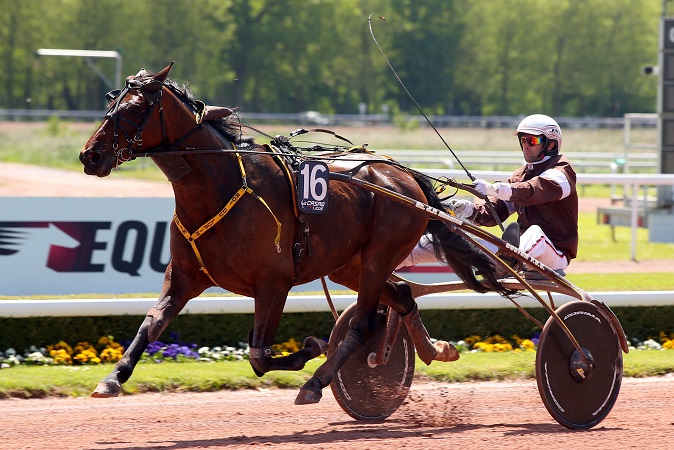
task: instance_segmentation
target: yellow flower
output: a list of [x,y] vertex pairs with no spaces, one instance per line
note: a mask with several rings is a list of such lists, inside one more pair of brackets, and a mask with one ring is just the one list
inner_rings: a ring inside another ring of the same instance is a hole
[[660,342],[664,343],[663,344],[667,342],[667,341],[674,340],[674,332],[667,335],[664,331],[660,331],[659,336]]
[[519,344],[519,346],[523,349],[527,351],[535,350],[535,346],[534,342],[529,339],[523,339]]
[[56,344],[51,346],[47,346],[47,350],[50,352],[53,350],[64,350],[70,356],[73,352],[72,348],[64,341],[60,341]]
[[480,336],[474,335],[467,337],[464,340],[465,343],[470,347],[474,346],[478,341],[479,343],[481,339]]
[[669,349],[674,350],[674,340],[671,340],[669,339],[665,341],[662,346],[663,349]]
[[106,348],[101,352],[100,357],[102,361],[107,362],[115,362],[120,360],[123,356],[123,352],[116,348]]
[[475,343],[473,347],[476,349],[487,352],[491,352],[494,351],[494,344],[492,344],[485,342],[482,341],[480,342]]
[[299,345],[294,338],[290,338],[287,342],[284,342],[280,344],[274,344],[272,347],[275,353],[279,353],[283,356],[286,356],[292,353],[294,353],[300,350]]
[[55,364],[68,364],[68,365],[72,364],[72,360],[71,355],[67,353],[65,349],[53,349],[49,352],[54,361]]
[[497,343],[492,347],[494,347],[494,351],[499,352],[505,352],[512,351],[512,345],[509,343]]
[[509,342],[501,336],[497,334],[490,337],[485,340],[485,342],[492,344],[505,344]]

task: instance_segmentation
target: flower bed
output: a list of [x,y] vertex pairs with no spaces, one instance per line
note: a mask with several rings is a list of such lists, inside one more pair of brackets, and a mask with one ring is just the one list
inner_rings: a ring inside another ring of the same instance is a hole
[[[94,345],[87,342],[80,342],[72,348],[65,340],[41,349],[33,346],[21,353],[12,348],[0,352],[0,368],[3,369],[18,365],[84,365],[99,364],[119,361],[130,342],[117,343],[112,336],[103,336]],[[149,344],[140,361],[144,363],[159,363],[167,361],[197,361],[210,362],[243,360],[248,359],[249,349],[246,343],[240,342],[239,347],[223,346],[209,347],[183,343],[174,333],[168,337],[174,342],[168,343],[157,341]],[[496,335],[483,339],[479,336],[474,335],[452,343],[461,352],[535,352],[538,342],[538,335],[528,339],[523,339],[515,335],[508,339]],[[629,349],[636,350],[645,349],[674,350],[674,333],[666,334],[660,331],[659,342],[653,339],[634,343]],[[302,345],[292,338],[281,344],[277,344],[272,347],[274,355],[283,356],[299,351]]]

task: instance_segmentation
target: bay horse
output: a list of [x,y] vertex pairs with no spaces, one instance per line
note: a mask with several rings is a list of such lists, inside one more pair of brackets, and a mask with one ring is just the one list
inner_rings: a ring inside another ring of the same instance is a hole
[[[326,342],[309,336],[300,351],[284,357],[272,357],[271,348],[290,288],[326,276],[333,281],[358,292],[356,310],[348,336],[335,348],[330,349],[327,359],[301,389],[294,403],[298,404],[316,403],[343,363],[365,343],[372,330],[379,302],[400,313],[420,357],[428,365],[434,360],[451,361],[458,359],[458,351],[444,340],[432,343],[420,318],[419,311],[407,285],[387,280],[394,269],[409,253],[425,231],[433,235],[438,255],[475,291],[494,290],[504,292],[494,275],[494,262],[438,220],[429,220],[428,214],[345,182],[329,180],[327,211],[304,219],[296,213],[288,169],[268,146],[261,146],[241,137],[240,126],[228,108],[207,106],[194,98],[189,89],[167,78],[172,64],[155,74],[143,69],[127,79],[124,89],[108,94],[109,108],[101,123],[79,154],[86,174],[105,177],[120,164],[139,156],[150,156],[172,184],[175,198],[175,213],[170,229],[170,259],[158,301],[150,310],[117,366],[95,388],[92,397],[117,397],[149,343],[155,341],[188,301],[214,285],[254,299],[254,327],[249,335],[250,363],[258,377],[271,370],[299,370],[309,360],[328,351]],[[348,153],[334,158],[328,165],[330,172],[347,172],[356,177],[446,211],[427,180],[370,153]],[[246,153],[241,149],[246,145],[259,151]]]

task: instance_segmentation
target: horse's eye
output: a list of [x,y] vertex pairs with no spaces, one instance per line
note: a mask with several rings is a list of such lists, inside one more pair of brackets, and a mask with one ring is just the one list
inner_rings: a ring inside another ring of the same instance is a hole
[[132,100],[122,105],[122,109],[126,111],[129,115],[142,115],[144,112],[144,106]]

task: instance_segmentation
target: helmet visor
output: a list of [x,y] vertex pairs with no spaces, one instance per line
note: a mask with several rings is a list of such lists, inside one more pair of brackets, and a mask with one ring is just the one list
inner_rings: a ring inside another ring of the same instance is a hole
[[521,135],[519,138],[521,145],[537,146],[538,145],[542,144],[544,141],[544,136],[528,136]]

